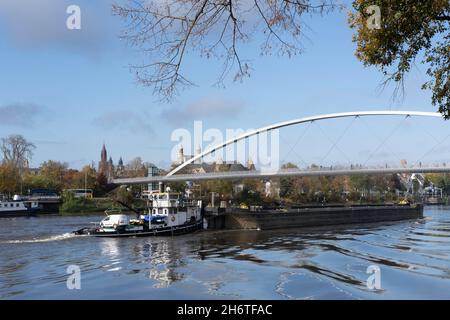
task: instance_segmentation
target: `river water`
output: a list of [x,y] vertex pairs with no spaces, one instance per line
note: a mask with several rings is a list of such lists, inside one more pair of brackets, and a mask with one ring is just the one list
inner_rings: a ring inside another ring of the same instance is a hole
[[[70,231],[100,220],[101,216],[76,217],[44,216],[33,218],[0,219],[0,299],[300,299],[450,299],[450,207],[426,207],[424,219],[387,224],[342,226],[317,229],[293,229],[266,231],[202,231],[184,236],[112,239],[70,235]],[[80,289],[67,289],[78,283],[67,273],[69,265],[80,269]],[[367,287],[367,280],[370,276],[372,285],[379,282],[380,288]],[[379,267],[379,272],[367,273],[368,266]]]

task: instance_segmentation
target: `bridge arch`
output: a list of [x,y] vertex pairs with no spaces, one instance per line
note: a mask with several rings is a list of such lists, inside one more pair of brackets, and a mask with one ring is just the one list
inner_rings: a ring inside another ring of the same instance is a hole
[[385,111],[360,111],[337,113],[327,114],[315,116],[300,118],[288,121],[277,123],[260,128],[229,139],[224,142],[211,147],[181,164],[168,173],[167,176],[171,176],[178,172],[190,164],[204,157],[239,141],[258,134],[272,130],[304,123],[336,118],[355,117],[380,116],[403,116],[410,117],[408,116],[431,117],[438,117],[442,118],[442,114],[435,112],[409,111],[394,111],[389,110]]

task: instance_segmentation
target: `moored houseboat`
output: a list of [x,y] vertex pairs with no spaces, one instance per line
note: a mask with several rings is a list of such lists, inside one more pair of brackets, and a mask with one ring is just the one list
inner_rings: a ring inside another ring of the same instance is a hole
[[8,217],[27,216],[31,216],[35,214],[39,211],[39,206],[37,202],[24,202],[19,196],[15,195],[11,201],[5,198],[0,199],[0,217]]

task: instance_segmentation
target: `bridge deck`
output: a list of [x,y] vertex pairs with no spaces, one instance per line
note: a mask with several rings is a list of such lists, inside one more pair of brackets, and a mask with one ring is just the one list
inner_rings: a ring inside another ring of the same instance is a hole
[[257,170],[251,171],[221,172],[198,174],[183,174],[168,176],[158,176],[146,177],[113,179],[112,183],[117,184],[124,184],[128,185],[135,184],[145,184],[155,182],[170,182],[191,181],[222,180],[234,180],[258,178],[286,177],[317,176],[331,176],[354,175],[377,175],[401,173],[411,174],[414,173],[450,173],[450,167],[416,167],[412,168],[368,168],[346,169],[324,169],[312,170],[290,169],[286,169],[274,171],[261,171]]

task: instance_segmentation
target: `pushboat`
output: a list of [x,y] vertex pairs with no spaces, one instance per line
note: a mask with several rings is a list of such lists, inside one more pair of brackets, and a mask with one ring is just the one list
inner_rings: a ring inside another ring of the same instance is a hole
[[153,193],[148,195],[148,208],[141,213],[132,209],[136,214],[136,219],[131,219],[120,211],[114,210],[109,210],[105,211],[106,217],[93,226],[81,228],[72,233],[79,235],[88,235],[98,237],[136,237],[153,236],[176,235],[189,233],[203,228],[202,204],[201,200],[197,201],[186,198],[183,194],[170,192],[170,187],[164,192]]

